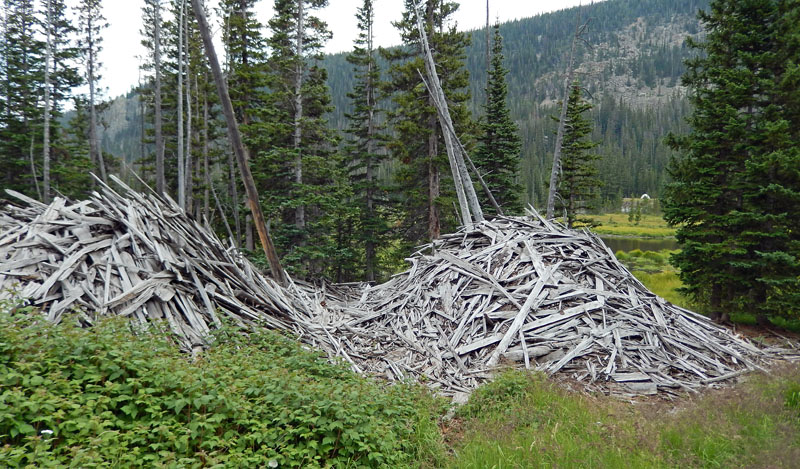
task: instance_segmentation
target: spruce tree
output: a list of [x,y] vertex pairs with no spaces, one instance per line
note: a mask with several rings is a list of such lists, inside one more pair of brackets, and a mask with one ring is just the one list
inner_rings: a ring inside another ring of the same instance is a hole
[[41,153],[43,110],[41,103],[43,93],[45,44],[39,39],[42,35],[33,0],[21,0],[15,1],[5,0],[5,18],[3,43],[4,75],[1,84],[5,101],[0,120],[0,165],[3,169],[3,186],[37,197],[41,197],[41,188],[38,180],[41,175],[41,170],[37,162]]
[[[453,230],[457,225],[458,215],[454,209],[455,197],[453,182],[437,113],[420,75],[425,68],[421,53],[420,39],[416,28],[415,1],[406,0],[402,19],[395,24],[401,34],[404,47],[391,50],[382,50],[382,54],[390,63],[387,88],[394,105],[388,115],[395,137],[386,145],[396,162],[395,178],[402,220],[399,233],[406,243],[400,249],[439,237],[441,233]],[[424,23],[439,75],[457,132],[467,146],[470,142],[464,137],[473,133],[473,124],[466,104],[469,99],[468,85],[469,75],[464,66],[465,52],[469,39],[451,23],[453,13],[457,10],[458,4],[450,1],[426,0],[424,7]]]
[[797,203],[798,199],[797,154],[793,141],[797,134],[797,115],[796,88],[782,86],[793,79],[793,63],[797,64],[797,50],[789,45],[797,32],[796,22],[791,23],[797,3],[785,0],[716,0],[700,16],[708,32],[705,40],[691,44],[702,53],[688,62],[683,82],[691,91],[690,99],[695,108],[689,119],[692,131],[687,135],[670,137],[669,142],[680,153],[669,166],[673,182],[668,185],[664,206],[665,219],[678,227],[677,237],[683,248],[673,259],[689,294],[709,306],[713,315],[719,317],[732,310],[758,312],[763,320],[766,312],[796,314],[796,295],[799,269],[798,260]]
[[591,219],[578,217],[583,213],[594,208],[598,195],[598,191],[602,184],[598,176],[597,161],[601,157],[592,151],[599,144],[590,140],[592,129],[592,123],[584,114],[592,109],[592,105],[583,98],[581,85],[575,81],[570,90],[567,107],[566,121],[561,162],[562,175],[560,179],[558,192],[561,205],[566,214],[567,227],[573,227],[576,222],[584,224],[591,224]]
[[[506,80],[507,70],[504,65],[502,38],[498,24],[494,29],[494,36],[487,88],[487,99],[485,120],[481,123],[481,133],[478,139],[479,145],[475,154],[475,164],[483,176],[495,199],[506,214],[520,214],[522,210],[521,197],[524,189],[519,182],[519,174],[521,143],[518,127],[511,118],[507,100],[508,90]],[[483,208],[490,214],[494,212],[485,193],[480,190],[479,195]]]
[[267,41],[271,53],[268,62],[269,100],[265,108],[267,129],[263,134],[267,144],[265,150],[259,151],[257,165],[269,182],[263,194],[275,221],[273,233],[286,261],[285,266],[300,276],[332,275],[337,266],[353,262],[354,251],[336,234],[345,232],[339,229],[339,221],[348,219],[345,204],[352,196],[342,155],[334,151],[336,139],[325,118],[331,107],[326,71],[321,64],[323,45],[331,36],[326,23],[314,15],[315,11],[328,5],[326,0],[274,0],[275,15],[268,23],[271,35]]
[[388,228],[385,217],[379,212],[383,189],[378,177],[378,169],[384,158],[380,151],[385,139],[383,132],[385,128],[381,118],[382,111],[378,106],[380,78],[380,70],[377,60],[377,50],[374,46],[374,15],[373,0],[365,0],[356,15],[360,32],[355,42],[353,51],[347,56],[347,61],[353,65],[353,77],[355,81],[352,91],[347,94],[353,106],[353,112],[345,115],[349,120],[347,131],[349,138],[346,148],[350,159],[350,170],[356,205],[359,210],[357,233],[355,235],[364,254],[364,281],[375,282],[378,269],[377,251],[386,235]]
[[800,83],[800,10],[800,3],[796,0],[779,0],[770,8],[760,7],[758,13],[767,15],[772,40],[770,50],[758,55],[748,55],[749,65],[756,69],[756,80],[766,82],[762,87],[765,95],[756,97],[761,112],[757,113],[755,125],[748,129],[748,138],[753,142],[748,144],[749,157],[745,165],[743,210],[735,215],[740,225],[749,227],[737,233],[733,240],[737,247],[748,251],[736,264],[740,271],[748,276],[749,292],[738,301],[742,308],[755,313],[763,320],[769,315],[800,316],[800,169],[800,95],[797,90]]
[[96,103],[99,93],[97,86],[101,77],[99,70],[102,64],[99,60],[99,54],[102,50],[102,32],[108,25],[102,13],[102,5],[101,0],[82,0],[78,6],[81,34],[82,32],[81,47],[86,73],[86,82],[89,87],[89,109],[90,119],[89,140],[91,159],[99,170],[100,176],[104,181],[107,177],[105,160],[97,131],[98,124]]

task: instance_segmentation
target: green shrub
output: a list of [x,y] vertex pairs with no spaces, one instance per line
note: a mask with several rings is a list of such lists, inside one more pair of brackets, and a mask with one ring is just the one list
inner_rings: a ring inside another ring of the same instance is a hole
[[640,257],[645,253],[639,249],[635,249],[631,251],[630,250],[629,255],[631,257]]
[[625,261],[629,259],[629,256],[627,252],[620,250],[618,250],[615,254],[615,256],[618,260],[623,261]]
[[0,460],[10,467],[40,466],[75,467],[271,467],[410,467],[420,452],[434,452],[438,431],[427,408],[432,400],[422,388],[400,385],[386,387],[355,375],[343,366],[332,364],[288,339],[270,332],[249,335],[225,334],[194,364],[157,330],[144,331],[133,337],[127,322],[112,319],[87,330],[66,324],[54,326],[40,319],[0,312]]

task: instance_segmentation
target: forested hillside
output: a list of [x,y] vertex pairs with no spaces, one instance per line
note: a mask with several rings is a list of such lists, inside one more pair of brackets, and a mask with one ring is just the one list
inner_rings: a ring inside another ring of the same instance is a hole
[[[504,41],[511,113],[520,128],[523,145],[521,176],[526,190],[525,201],[540,204],[546,196],[553,149],[552,140],[556,125],[550,117],[558,114],[557,103],[563,91],[563,79],[569,45],[579,17],[590,22],[585,46],[578,48],[578,78],[593,98],[594,140],[603,142],[597,151],[602,155],[600,176],[604,179],[603,198],[612,203],[621,198],[646,193],[658,195],[665,181],[669,151],[662,141],[667,132],[681,129],[689,109],[679,78],[685,70],[683,62],[691,52],[685,44],[686,37],[700,32],[697,10],[708,6],[708,0],[609,0],[597,4],[550,13],[502,24],[500,28]],[[467,49],[466,65],[470,75],[470,108],[475,118],[482,116],[485,98],[486,56],[485,28],[470,32],[471,41]],[[334,108],[329,122],[338,128],[346,126],[345,114],[349,111],[349,102],[345,94],[349,89],[350,67],[343,54],[325,56]]]
[[[318,3],[307,0],[274,0],[282,13],[267,21],[256,14],[257,0],[225,0],[222,9],[208,12],[214,24],[222,26],[224,67],[235,113],[241,127],[255,181],[281,255],[296,273],[347,280],[392,272],[410,248],[458,227],[455,186],[437,113],[418,73],[424,68],[412,0],[405,0],[405,11],[396,24],[404,45],[388,49],[373,48],[370,0],[359,11],[361,38],[351,54],[322,55],[329,28],[317,15]],[[503,59],[493,65],[497,95],[495,120],[484,118],[487,30],[461,32],[453,18],[459,3],[427,1],[425,15],[432,51],[456,131],[482,172],[496,186],[515,189],[501,197],[508,212],[519,212],[520,201],[541,207],[548,193],[559,104],[573,33],[582,22],[589,22],[575,53],[576,78],[585,89],[593,152],[598,154],[599,199],[606,207],[617,208],[623,198],[648,193],[657,197],[664,186],[670,153],[663,141],[668,132],[685,133],[689,105],[679,80],[690,52],[685,38],[701,33],[696,11],[709,5],[705,0],[612,0],[503,24],[492,42]],[[146,50],[138,89],[102,104],[92,96],[75,97],[70,114],[62,115],[68,99],[90,74],[94,49],[77,47],[102,38],[97,0],[84,0],[79,30],[66,19],[63,0],[52,4],[51,21],[28,0],[7,9],[4,19],[2,104],[8,111],[0,119],[0,163],[6,171],[6,186],[43,199],[56,192],[80,199],[91,186],[89,170],[102,177],[118,173],[132,183],[131,168],[156,190],[167,192],[198,218],[208,217],[211,225],[243,246],[252,246],[252,229],[217,98],[191,9],[185,0],[145,1],[140,39]],[[504,142],[494,140],[488,129],[504,128]],[[27,43],[24,38],[47,39],[43,25],[51,23],[50,40]]]
[[[681,130],[689,108],[680,84],[680,77],[685,70],[683,62],[690,53],[684,38],[699,34],[700,28],[696,15],[698,9],[707,7],[709,0],[609,0],[580,8],[581,18],[590,22],[586,43],[578,49],[578,77],[593,99],[594,140],[600,142],[602,190],[603,200],[614,206],[620,198],[645,193],[658,196],[664,184],[669,152],[662,139],[670,131]],[[557,115],[557,103],[562,92],[566,54],[580,13],[574,8],[502,24],[500,28],[504,41],[511,113],[520,128],[523,145],[521,176],[527,202],[540,204],[546,196],[546,184],[552,159],[554,123],[550,116]],[[141,122],[136,93],[115,99],[103,116],[106,127],[102,140],[105,150],[117,156],[127,155],[126,160],[135,160],[141,152],[139,142]],[[322,62],[327,70],[333,108],[329,115],[329,125],[341,130],[348,124],[345,115],[352,109],[347,95],[352,86],[352,66],[346,60],[347,53],[325,55]],[[485,29],[469,32],[470,44],[466,50],[466,66],[470,75],[469,106],[474,118],[482,117],[485,98],[486,56]]]

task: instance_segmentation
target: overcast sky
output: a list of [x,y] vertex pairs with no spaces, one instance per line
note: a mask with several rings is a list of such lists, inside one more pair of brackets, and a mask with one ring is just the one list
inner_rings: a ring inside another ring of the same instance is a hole
[[[141,14],[143,0],[105,0],[104,5],[104,14],[110,26],[104,32],[104,50],[100,57],[103,64],[101,86],[105,88],[105,97],[114,97],[125,93],[138,82],[139,59],[145,52],[140,44]],[[357,33],[355,14],[357,8],[363,4],[363,0],[330,0],[328,7],[316,14],[328,23],[334,37],[327,45],[325,52],[338,52],[350,50]],[[539,13],[553,11],[591,2],[591,0],[515,0],[490,0],[490,14],[493,23],[497,18],[502,22],[519,18],[531,17]],[[399,36],[389,22],[399,20],[403,7],[403,0],[374,0],[376,16],[376,40],[381,47],[400,43]],[[477,29],[486,23],[486,0],[463,0],[455,18],[459,30]],[[272,15],[272,0],[261,0],[258,9],[258,20],[265,24]],[[215,34],[219,34],[219,19],[215,17],[210,20],[216,29]]]

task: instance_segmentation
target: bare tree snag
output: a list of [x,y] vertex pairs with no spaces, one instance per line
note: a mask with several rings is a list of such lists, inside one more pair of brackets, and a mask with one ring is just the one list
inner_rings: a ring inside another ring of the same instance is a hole
[[581,39],[581,36],[588,26],[588,21],[582,24],[579,15],[574,36],[573,35],[564,84],[564,90],[555,145],[553,161],[549,186],[546,216],[547,219],[554,219],[555,200],[557,189],[559,175],[561,168],[561,154],[565,129],[568,100],[570,86],[573,80],[574,74],[575,51],[577,42]]
[[44,112],[43,145],[43,203],[50,203],[50,116],[51,112],[50,105],[50,67],[52,52],[52,40],[51,33],[52,25],[51,0],[47,0],[46,5],[46,51],[44,77]]
[[[303,184],[302,141],[303,97],[302,92],[304,65],[303,59],[304,37],[304,4],[305,0],[297,0],[298,9],[296,31],[296,58],[295,81],[294,108],[294,123],[293,146],[296,153],[295,158],[295,182],[299,188]],[[296,209],[295,219],[296,227],[300,230],[305,229],[305,206],[299,203]]]
[[154,67],[155,71],[154,96],[154,130],[155,134],[154,138],[154,142],[156,150],[156,191],[160,196],[164,193],[166,188],[165,179],[164,156],[164,142],[162,124],[162,103],[161,80],[161,57],[160,53],[161,31],[161,0],[154,0],[152,4],[154,9]]
[[416,9],[417,27],[419,34],[428,78],[426,84],[438,113],[453,176],[460,207],[462,222],[465,226],[485,219],[481,208],[460,147],[456,143],[456,134],[445,96],[435,65],[423,23],[419,5]]
[[223,111],[227,122],[228,132],[240,169],[247,194],[249,204],[258,233],[274,279],[282,286],[288,286],[288,278],[281,265],[267,228],[263,213],[260,206],[258,193],[245,154],[244,147],[235,117],[226,82],[223,77],[212,40],[201,0],[191,0],[194,12],[203,41],[211,70],[215,80]]
[[185,18],[185,12],[186,0],[181,1],[177,30],[178,34],[177,61],[178,62],[177,79],[178,83],[177,96],[177,160],[178,196],[177,201],[179,206],[185,210],[185,180],[186,176],[185,172],[184,149],[184,121],[183,116],[184,112],[183,99],[183,72],[184,68],[183,47],[183,33]]

